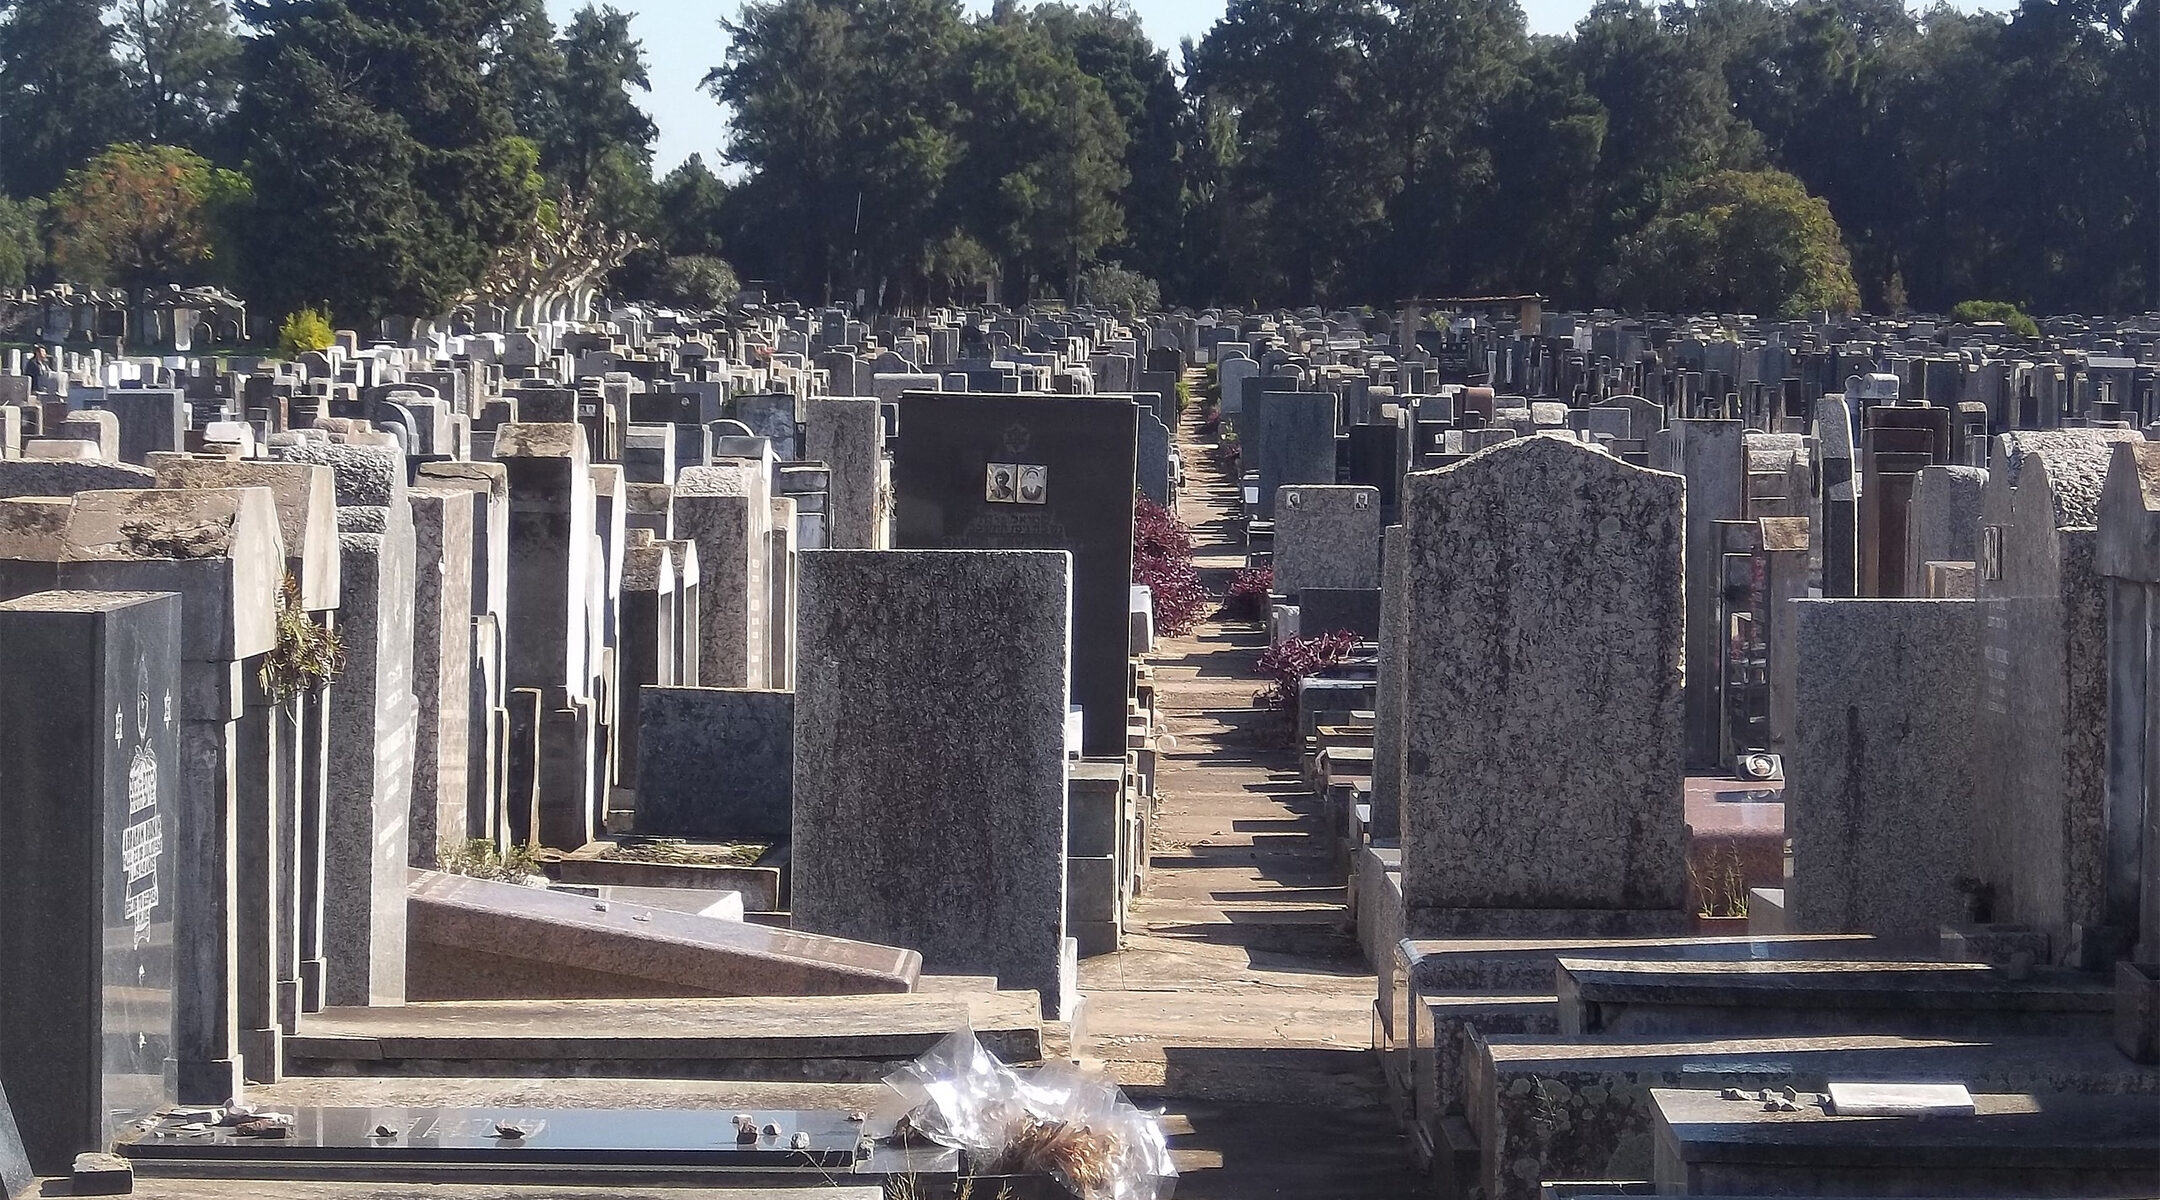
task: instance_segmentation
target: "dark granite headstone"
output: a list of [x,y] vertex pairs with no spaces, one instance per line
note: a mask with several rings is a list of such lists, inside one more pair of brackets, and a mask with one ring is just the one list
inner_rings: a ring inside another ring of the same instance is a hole
[[13,1100],[30,1164],[41,1174],[66,1174],[76,1153],[104,1149],[118,1126],[171,1103],[167,1064],[173,1036],[174,861],[190,834],[174,824],[180,766],[176,712],[180,651],[180,600],[171,593],[44,592],[0,604],[0,784],[0,961],[0,1082]]
[[1365,641],[1376,641],[1380,632],[1381,588],[1324,588],[1306,587],[1299,590],[1299,631],[1306,637],[1347,630]]
[[1259,475],[1259,514],[1272,519],[1277,488],[1284,485],[1336,483],[1336,402],[1333,394],[1265,390],[1248,394],[1248,408],[1258,419],[1251,421],[1253,436],[1245,443],[1244,458]]
[[187,407],[181,392],[169,390],[135,389],[116,389],[91,397],[84,407],[115,413],[119,423],[120,458],[131,465],[146,465],[151,453],[183,450]]
[[[1124,747],[1138,408],[1129,398],[1021,396],[912,392],[904,394],[892,473],[897,502],[896,549],[1063,549],[1073,554],[1072,701],[1084,709],[1083,754],[1123,756]],[[1014,477],[1001,487],[994,474],[1000,465],[1014,468]],[[1041,479],[1039,492],[1028,490],[1032,478]]]
[[648,686],[639,689],[636,830],[644,834],[751,842],[778,842],[789,838],[792,820],[794,693],[786,691]]

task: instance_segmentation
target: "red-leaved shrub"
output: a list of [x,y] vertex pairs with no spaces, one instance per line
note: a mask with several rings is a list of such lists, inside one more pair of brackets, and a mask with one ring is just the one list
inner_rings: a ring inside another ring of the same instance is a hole
[[1274,644],[1261,654],[1256,664],[1257,671],[1270,680],[1269,687],[1254,696],[1256,701],[1269,707],[1287,711],[1295,711],[1299,682],[1325,667],[1346,660],[1357,638],[1350,631],[1337,631],[1316,636],[1290,638]]
[[1133,580],[1150,588],[1153,597],[1155,629],[1159,634],[1180,635],[1192,632],[1205,614],[1210,598],[1199,579],[1192,562],[1193,547],[1190,532],[1176,516],[1144,495],[1136,495]]
[[1268,605],[1272,584],[1272,569],[1268,567],[1249,567],[1240,569],[1233,578],[1222,607],[1223,614],[1228,620],[1267,620]]

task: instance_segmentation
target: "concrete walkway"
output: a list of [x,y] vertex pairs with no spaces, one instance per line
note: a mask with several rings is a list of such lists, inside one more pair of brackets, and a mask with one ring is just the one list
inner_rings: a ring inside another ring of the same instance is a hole
[[[1081,979],[1089,998],[1081,1054],[1105,1062],[1140,1104],[1164,1105],[1181,1172],[1180,1200],[1346,1200],[1407,1195],[1413,1187],[1408,1152],[1381,1100],[1377,1062],[1369,1048],[1374,977],[1362,959],[1346,915],[1344,889],[1332,880],[1314,802],[1297,780],[1293,754],[1272,730],[1277,717],[1252,705],[1260,683],[1252,667],[1266,640],[1257,625],[1210,620],[1189,636],[1163,640],[1154,659],[1158,711],[1178,745],[1161,756],[1157,784],[1162,798],[1147,892],[1133,903],[1126,950],[1082,963]],[[1218,596],[1244,561],[1233,486],[1209,456],[1195,411],[1181,432],[1188,482],[1179,513],[1194,532],[1200,574]]]

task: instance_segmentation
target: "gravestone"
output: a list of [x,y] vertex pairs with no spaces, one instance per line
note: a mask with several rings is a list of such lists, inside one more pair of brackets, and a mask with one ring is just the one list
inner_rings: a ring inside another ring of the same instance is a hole
[[2108,688],[2105,896],[2108,923],[2138,929],[2134,960],[2141,963],[2160,962],[2160,801],[2152,768],[2160,751],[2160,705],[2153,704],[2156,648],[2149,628],[2160,608],[2160,444],[2140,441],[2115,445],[2103,493],[2096,566],[2108,586]]
[[654,686],[642,688],[639,702],[637,831],[642,834],[776,844],[790,837],[792,820],[794,693],[783,691]]
[[1537,932],[1602,932],[1672,924],[1684,896],[1681,671],[1684,480],[1675,475],[1637,468],[1573,441],[1542,435],[1506,442],[1448,467],[1407,477],[1404,503],[1405,601],[1403,886],[1410,933],[1439,936]]
[[1255,390],[1248,386],[1247,434],[1241,442],[1243,462],[1259,476],[1259,515],[1265,519],[1275,516],[1278,488],[1290,484],[1333,484],[1336,480],[1336,399],[1331,393]]
[[[120,1127],[173,1102],[167,1061],[173,1050],[175,864],[204,832],[178,821],[179,741],[175,693],[180,687],[181,599],[172,593],[46,592],[0,603],[0,769],[0,960],[0,1087],[14,1100],[27,1160],[40,1174],[65,1174],[76,1153],[105,1150]],[[0,1130],[0,1177],[9,1192],[23,1183],[8,1166],[7,1131]]]
[[[353,1006],[403,1003],[406,936],[404,883],[408,862],[412,773],[417,708],[413,695],[415,550],[412,521],[401,493],[396,504],[377,510],[352,505],[340,510],[344,588],[339,623],[346,661],[330,699],[328,729],[329,763],[323,800],[323,941],[327,962],[323,988],[326,1005]],[[373,532],[349,531],[373,524]]]
[[961,393],[912,393],[903,398],[893,470],[897,501],[895,543],[905,549],[1028,549],[1069,551],[1073,557],[1071,702],[1083,709],[1083,754],[1121,757],[1125,751],[1137,406],[1124,397],[987,396]]
[[1170,431],[1154,413],[1144,409],[1139,415],[1136,467],[1137,484],[1141,493],[1157,504],[1168,508],[1171,503]]
[[1980,521],[1987,470],[1976,467],[1933,465],[1922,468],[1913,487],[1908,513],[1905,596],[1926,597],[1926,564],[1932,562],[1977,562]]
[[1294,598],[1307,588],[1368,589],[1380,586],[1381,506],[1377,489],[1359,486],[1310,485],[1282,487],[1276,494],[1273,592]]
[[796,707],[792,884],[796,928],[918,949],[928,972],[994,975],[1003,989],[1037,989],[1047,1014],[1070,1013],[1072,996],[1065,935],[1066,734],[1072,567],[1064,552],[818,551],[803,555]]
[[768,678],[770,598],[766,578],[770,568],[770,478],[765,459],[721,459],[708,466],[693,468],[679,476],[675,497],[675,536],[696,544],[700,568],[699,681],[708,687],[761,687]]
[[484,831],[467,828],[471,804],[472,669],[474,520],[479,496],[470,490],[414,488],[408,492],[415,535],[415,574],[413,691],[418,717],[415,731],[409,859],[414,866],[431,867]]
[[1672,423],[1651,441],[1651,467],[1686,477],[1687,643],[1685,694],[1688,736],[1687,762],[1691,769],[1710,769],[1721,765],[1725,634],[1722,627],[1722,548],[1717,522],[1741,519],[1745,476],[1742,439],[1747,427],[1736,420],[1681,420]]
[[142,389],[109,389],[89,398],[84,406],[91,409],[113,413],[119,422],[119,457],[124,462],[138,466],[147,465],[150,453],[183,451],[187,424],[187,405],[179,391]]
[[1787,885],[1787,909],[1796,931],[1932,938],[1940,926],[1970,919],[1957,881],[1972,870],[1972,756],[1969,741],[1977,676],[1973,669],[1977,608],[1971,601],[1879,599],[1793,600],[1795,681],[1794,743],[1786,760],[1785,823],[1792,845],[1793,875]]
[[834,549],[874,549],[886,546],[883,526],[887,515],[882,496],[885,480],[884,438],[878,401],[874,398],[820,397],[807,400],[804,406],[804,458],[826,464],[830,471],[827,506],[827,544]]
[[1380,655],[1376,675],[1374,754],[1370,831],[1375,841],[1400,839],[1404,778],[1403,704],[1405,699],[1404,658],[1409,642],[1405,628],[1407,576],[1402,526],[1388,526],[1383,534],[1381,606],[1378,637]]
[[1998,436],[1986,487],[1977,579],[1983,673],[1974,729],[1977,854],[1974,873],[1992,921],[2023,924],[2048,933],[2059,961],[2078,957],[2072,933],[2104,926],[2105,754],[2107,703],[2105,585],[2095,566],[2100,498],[2112,441],[2141,441],[2133,430],[2063,428]]

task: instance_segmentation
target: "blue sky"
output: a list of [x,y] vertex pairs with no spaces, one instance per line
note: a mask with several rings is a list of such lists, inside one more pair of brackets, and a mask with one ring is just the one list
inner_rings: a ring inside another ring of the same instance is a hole
[[[655,160],[656,172],[665,173],[693,153],[701,153],[716,168],[723,131],[722,110],[697,87],[704,74],[719,61],[723,46],[717,18],[738,10],[738,0],[612,0],[616,7],[634,13],[633,31],[642,41],[648,57],[653,90],[641,99],[661,130]],[[1222,0],[1132,0],[1151,38],[1172,52],[1182,37],[1200,38],[1223,11]],[[1570,29],[1590,7],[1590,0],[1525,0],[1525,13],[1532,33],[1558,33]],[[564,23],[581,4],[581,0],[547,0],[556,22]],[[2012,0],[1954,0],[1958,8],[2008,9]],[[986,10],[989,4],[968,0],[969,7]]]

